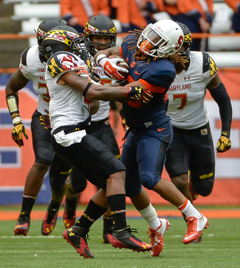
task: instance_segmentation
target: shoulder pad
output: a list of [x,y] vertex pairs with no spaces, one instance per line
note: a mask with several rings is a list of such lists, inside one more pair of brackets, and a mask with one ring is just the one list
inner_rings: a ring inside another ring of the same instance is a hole
[[206,71],[210,71],[210,76],[212,77],[217,73],[218,69],[215,62],[214,61],[209,55],[208,53],[203,52],[203,73],[208,72]]
[[27,65],[27,55],[29,48],[28,48],[24,50],[21,55],[21,61],[22,65],[28,66]]
[[77,67],[78,67],[77,63],[78,61],[77,57],[74,54],[66,52],[57,52],[49,58],[47,62],[48,68],[48,70],[50,74],[53,78],[57,76],[59,74],[65,72],[69,70],[73,70]]

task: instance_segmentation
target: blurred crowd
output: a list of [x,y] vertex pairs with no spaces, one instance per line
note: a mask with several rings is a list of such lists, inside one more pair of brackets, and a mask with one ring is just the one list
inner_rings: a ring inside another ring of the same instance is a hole
[[[169,18],[187,25],[192,33],[208,33],[210,29],[214,14],[213,11],[213,0],[59,0],[62,18],[66,20],[69,25],[75,27],[79,32],[83,31],[86,21],[93,16],[100,14],[106,15],[120,22],[120,28],[119,32],[125,33],[131,30],[144,28],[149,23],[153,23],[161,19]],[[236,32],[240,32],[240,0],[225,0],[225,3],[234,10],[232,29]],[[201,39],[195,39],[192,45],[192,50],[201,50]],[[207,44],[205,44],[204,50],[207,50]]]

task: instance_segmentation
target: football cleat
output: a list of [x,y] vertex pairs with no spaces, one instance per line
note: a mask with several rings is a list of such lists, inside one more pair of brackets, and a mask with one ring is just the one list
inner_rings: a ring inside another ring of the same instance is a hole
[[113,226],[113,221],[111,217],[105,217],[107,216],[103,217],[103,237],[102,242],[107,244],[110,243],[110,242],[112,238],[112,234],[114,229]]
[[51,202],[48,206],[47,212],[46,213],[42,222],[41,231],[42,234],[45,235],[49,235],[54,229],[57,222],[58,213],[59,207],[54,209],[53,207],[52,209]]
[[198,239],[195,240],[191,243],[200,243],[202,240],[202,234],[201,234]]
[[65,239],[76,249],[79,254],[85,258],[94,258],[93,254],[90,251],[87,243],[87,239],[89,239],[88,233],[89,229],[85,229],[75,225],[65,230],[63,234],[63,238]]
[[105,228],[103,231],[103,238],[102,242],[107,244],[108,242],[109,244],[112,238],[113,230],[114,230],[113,227],[111,227],[106,230]]
[[160,226],[156,229],[158,230],[153,230],[153,229],[149,227],[151,242],[153,249],[152,247],[151,254],[154,258],[155,257],[159,256],[163,249],[164,245],[164,235],[167,230],[169,230],[169,226],[171,225],[167,219],[161,218],[160,219]]
[[29,230],[30,224],[30,217],[28,213],[22,212],[21,212],[17,221],[17,223],[14,229],[14,234],[17,235],[22,235],[27,236]]
[[76,209],[71,210],[65,205],[63,216],[64,225],[66,229],[69,228],[74,225],[74,224],[76,220]]
[[111,245],[116,248],[124,248],[131,249],[134,251],[139,251],[137,252],[144,251],[149,251],[152,249],[152,245],[148,243],[146,243],[142,241],[138,238],[136,236],[132,235],[132,232],[137,232],[136,229],[131,229],[130,226],[127,226],[127,227],[121,230],[113,231],[112,239],[110,241]]
[[200,218],[192,217],[187,217],[187,224],[188,226],[187,231],[183,239],[183,243],[186,244],[191,243],[195,241],[199,240],[203,230],[208,228],[209,224],[208,220],[202,213]]

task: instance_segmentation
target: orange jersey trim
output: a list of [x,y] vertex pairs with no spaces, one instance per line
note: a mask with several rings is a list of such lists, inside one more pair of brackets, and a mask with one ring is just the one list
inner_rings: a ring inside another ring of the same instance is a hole
[[123,59],[123,56],[122,47],[119,47],[120,55]]
[[152,93],[163,93],[165,92],[165,88],[153,85],[142,79],[137,80],[142,83],[145,87],[145,88],[149,89]]

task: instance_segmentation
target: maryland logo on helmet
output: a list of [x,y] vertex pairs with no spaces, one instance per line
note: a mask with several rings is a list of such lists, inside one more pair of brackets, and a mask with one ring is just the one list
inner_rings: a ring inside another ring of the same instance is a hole
[[72,42],[74,39],[79,37],[79,35],[75,33],[66,31],[67,30],[52,30],[54,31],[49,31],[47,36],[46,36],[45,40],[51,40],[58,41],[65,44],[69,46],[71,46]]
[[192,36],[190,31],[188,34],[184,35],[184,42],[190,42],[191,44],[192,40]]

